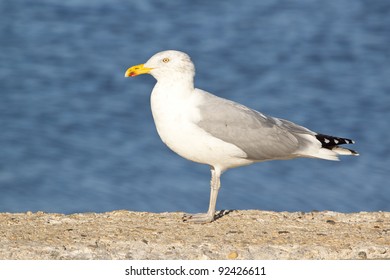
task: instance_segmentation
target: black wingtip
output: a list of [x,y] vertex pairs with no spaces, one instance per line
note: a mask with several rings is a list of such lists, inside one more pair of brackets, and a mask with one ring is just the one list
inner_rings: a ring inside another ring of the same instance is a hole
[[[350,139],[337,137],[322,134],[318,134],[314,136],[321,142],[323,148],[330,148],[334,147],[338,145],[347,144],[353,144],[356,142]],[[354,151],[353,150],[354,154],[359,154]]]
[[357,156],[361,155],[356,151],[351,149],[349,149],[349,150],[351,151],[352,155]]

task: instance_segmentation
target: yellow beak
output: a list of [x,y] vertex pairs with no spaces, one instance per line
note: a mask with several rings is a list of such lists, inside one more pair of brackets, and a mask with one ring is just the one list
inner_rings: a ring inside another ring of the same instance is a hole
[[131,77],[143,74],[147,74],[154,68],[150,68],[144,67],[144,64],[140,64],[138,65],[133,66],[129,68],[128,68],[125,74],[125,77]]

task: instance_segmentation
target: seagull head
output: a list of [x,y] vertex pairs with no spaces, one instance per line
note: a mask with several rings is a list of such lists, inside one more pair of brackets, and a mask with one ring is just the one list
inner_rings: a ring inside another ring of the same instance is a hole
[[133,66],[127,69],[124,77],[130,77],[137,76],[143,74],[150,74],[159,81],[166,79],[172,80],[185,78],[193,80],[195,73],[195,68],[190,58],[186,53],[174,50],[168,50],[157,53],[150,58],[146,63]]

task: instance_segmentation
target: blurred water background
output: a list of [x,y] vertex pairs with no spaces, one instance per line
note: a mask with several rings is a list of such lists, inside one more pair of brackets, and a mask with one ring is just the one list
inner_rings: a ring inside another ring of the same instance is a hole
[[360,151],[361,157],[343,157],[341,162],[305,159],[261,163],[227,171],[222,178],[222,187],[217,205],[217,209],[258,209],[284,211],[334,210],[344,212],[390,210],[390,2],[386,0],[300,0],[197,1],[67,0],[3,0],[0,6],[0,212],[39,211],[69,213],[122,209],[159,212],[170,211],[202,212],[207,210],[209,197],[209,167],[184,160],[165,147],[156,133],[150,110],[149,99],[155,80],[147,75],[128,80],[123,77],[125,70],[131,65],[143,63],[156,52],[168,49],[182,50],[190,54],[197,68],[196,86],[223,97],[234,100],[271,115],[291,120],[319,132],[355,139],[356,143],[352,148]]

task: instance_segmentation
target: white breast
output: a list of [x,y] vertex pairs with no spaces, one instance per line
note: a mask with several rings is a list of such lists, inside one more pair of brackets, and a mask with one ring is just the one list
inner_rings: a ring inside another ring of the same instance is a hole
[[[223,170],[233,167],[248,164],[252,162],[245,159],[245,153],[236,146],[211,136],[195,124],[200,121],[202,117],[197,105],[203,100],[202,96],[196,92],[186,90],[169,88],[168,91],[157,84],[154,89],[151,96],[151,107],[155,123],[158,133],[162,140],[168,147],[181,156],[189,160],[214,166],[218,166]],[[183,92],[191,92],[186,95]]]

